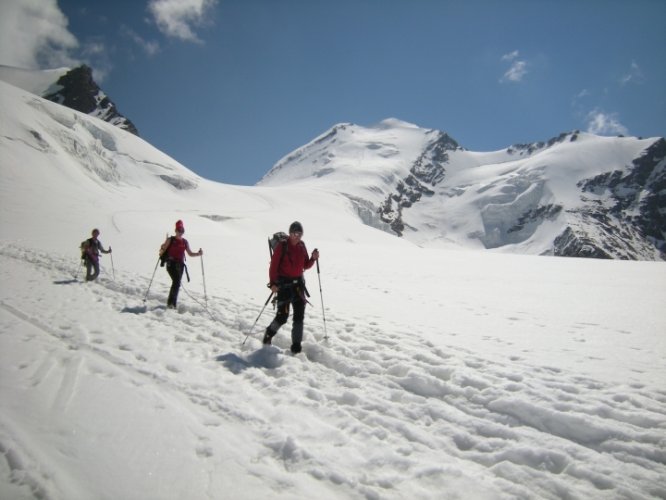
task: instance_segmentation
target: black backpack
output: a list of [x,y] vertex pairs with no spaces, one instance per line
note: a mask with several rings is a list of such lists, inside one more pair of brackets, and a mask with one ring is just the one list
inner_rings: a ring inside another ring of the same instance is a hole
[[160,267],[164,267],[169,258],[168,254],[168,250],[170,246],[173,241],[174,237],[172,236],[173,237],[169,237],[169,241],[163,252],[161,253],[159,258],[160,260]]

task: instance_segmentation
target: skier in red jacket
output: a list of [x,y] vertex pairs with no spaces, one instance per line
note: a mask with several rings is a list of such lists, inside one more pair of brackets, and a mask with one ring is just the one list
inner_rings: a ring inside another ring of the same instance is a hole
[[263,340],[263,344],[271,344],[272,337],[276,335],[279,328],[287,322],[290,306],[293,305],[292,331],[291,335],[292,339],[291,352],[296,353],[301,352],[305,306],[308,294],[303,276],[304,271],[311,268],[319,257],[319,252],[315,249],[309,257],[305,244],[301,239],[303,234],[303,228],[300,222],[293,222],[290,227],[288,239],[275,247],[271,260],[269,271],[270,286],[272,291],[277,294],[277,314],[271,323],[266,329]]
[[176,235],[167,238],[160,248],[160,256],[166,253],[166,265],[167,271],[172,280],[172,284],[170,290],[167,302],[167,309],[176,309],[178,294],[181,285],[182,275],[185,269],[185,253],[191,257],[201,256],[203,253],[201,247],[197,253],[192,252],[187,241],[183,236],[185,230],[182,220],[177,220],[175,230]]

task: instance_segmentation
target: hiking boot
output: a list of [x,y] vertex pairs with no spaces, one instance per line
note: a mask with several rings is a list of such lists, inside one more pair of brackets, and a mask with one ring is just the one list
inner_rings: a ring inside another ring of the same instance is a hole
[[300,343],[296,343],[291,345],[291,352],[294,354],[300,353],[302,349]]
[[271,345],[272,343],[271,338],[272,340],[272,336],[270,335],[268,330],[267,329],[263,338],[263,341],[262,341],[264,345]]

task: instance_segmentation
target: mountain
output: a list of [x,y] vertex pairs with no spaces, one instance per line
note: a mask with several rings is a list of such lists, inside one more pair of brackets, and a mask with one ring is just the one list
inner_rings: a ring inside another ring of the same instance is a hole
[[347,196],[364,222],[426,247],[459,246],[530,254],[639,260],[657,260],[666,258],[666,195],[666,141],[662,138],[603,137],[577,131],[562,134],[545,142],[515,145],[496,152],[471,152],[444,132],[426,129],[390,118],[370,128],[347,123],[336,126],[278,162],[257,185],[266,186],[303,185],[335,190]]
[[[421,247],[362,223],[347,198],[334,190],[294,183],[278,187],[230,186],[203,179],[138,136],[0,81],[0,487],[1,499],[322,499],[641,499],[666,497],[665,342],[666,267],[660,262],[552,258]],[[269,346],[261,346],[261,334],[276,312],[267,302],[268,236],[295,220],[303,222],[308,249],[320,248],[320,264],[305,273],[311,296],[306,310],[304,352],[292,357],[288,323]],[[156,258],[159,246],[181,218],[192,250],[204,249],[203,258],[188,258],[189,279],[183,280],[177,311],[165,309],[170,280]],[[109,254],[102,255],[100,279],[82,283],[79,244],[96,227]],[[396,158],[406,152],[376,144],[378,150]],[[331,171],[327,178],[351,184],[354,178]],[[405,126],[396,141],[419,130]],[[368,178],[379,178],[366,164]]]
[[117,107],[93,79],[92,69],[86,65],[82,65],[73,69],[65,68],[50,70],[27,70],[5,66],[0,66],[0,80],[4,81],[42,97],[70,108],[95,117],[110,123],[135,135],[139,135],[137,128],[130,120],[118,112]]
[[138,131],[135,126],[130,120],[119,113],[116,106],[97,84],[92,77],[92,69],[85,64],[69,71],[56,81],[57,89],[46,93],[43,97],[89,115],[97,117],[131,133],[139,135]]

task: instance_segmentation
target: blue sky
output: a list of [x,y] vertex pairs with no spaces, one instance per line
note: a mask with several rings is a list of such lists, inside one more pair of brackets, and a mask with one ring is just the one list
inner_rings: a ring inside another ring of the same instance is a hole
[[86,63],[94,68],[96,79],[118,107],[137,126],[142,137],[204,177],[231,184],[253,185],[281,158],[341,121],[368,126],[390,117],[447,132],[465,148],[476,151],[500,150],[512,144],[547,140],[561,132],[579,129],[605,135],[666,136],[666,2],[662,0],[205,0],[118,0],[100,3],[87,0],[2,0],[0,7],[0,63],[34,69]]

